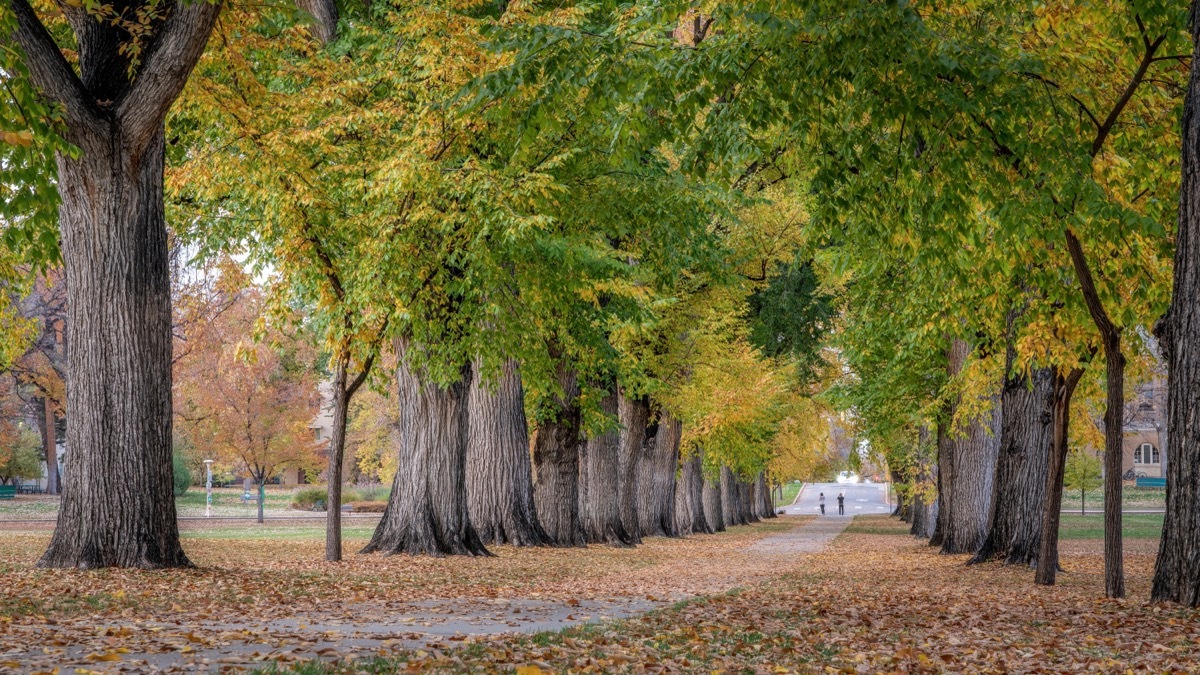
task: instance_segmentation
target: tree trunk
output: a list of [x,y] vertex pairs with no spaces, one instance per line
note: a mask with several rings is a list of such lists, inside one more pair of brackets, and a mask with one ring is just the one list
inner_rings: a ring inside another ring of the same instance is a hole
[[[467,396],[471,377],[470,368],[463,368],[461,380],[448,386],[427,382],[410,364],[410,346],[398,339],[397,398],[400,411],[398,464],[391,494],[380,523],[362,553],[453,555],[490,555],[469,520],[466,497],[465,472],[467,426]],[[337,508],[341,505],[330,504],[328,508]]]
[[737,492],[740,508],[740,517],[748,524],[759,522],[760,520],[757,515],[754,505],[754,490],[753,483],[739,480],[737,483]]
[[1051,451],[1054,410],[1054,372],[1047,367],[1032,371],[1031,377],[1021,374],[1006,376],[1002,397],[1002,413],[999,457],[993,493],[993,505],[987,537],[971,562],[975,563],[1000,559],[1009,564],[1027,565],[1036,561],[1039,554],[1048,465]]
[[933,526],[929,542],[930,546],[940,547],[943,543],[953,497],[955,444],[950,435],[951,418],[954,407],[948,404],[943,412],[943,419],[939,419],[936,430],[937,459],[935,468],[936,490],[936,509]]
[[[618,430],[610,430],[592,435],[587,441],[586,456],[586,476],[587,482],[586,505],[583,515],[584,530],[588,543],[605,543],[615,546],[633,546],[633,540],[625,530],[620,517],[618,482],[619,478],[619,451],[620,439]],[[616,417],[618,410],[618,396],[610,391],[601,399],[601,409],[609,417]]]
[[[998,396],[993,398],[990,410],[979,418],[970,420],[964,434],[954,439],[943,431],[939,444],[939,459],[943,449],[951,460],[939,468],[942,502],[939,509],[939,523],[941,552],[947,554],[975,553],[986,537],[999,444],[1001,413]],[[948,354],[949,371],[952,377],[962,370],[969,352],[969,346],[962,340],[954,340]],[[955,417],[959,403],[954,402],[947,424]]]
[[706,523],[712,532],[726,531],[726,522],[723,509],[723,493],[720,479],[706,479],[702,479],[702,510]]
[[468,395],[468,432],[466,470],[467,503],[470,520],[484,544],[512,544],[518,546],[541,546],[550,544],[551,540],[539,523],[535,508],[528,434],[524,405],[524,392],[517,362],[509,359],[504,365],[497,382],[489,388],[478,376],[473,378]]
[[39,566],[92,568],[109,566],[151,568],[191,566],[179,543],[172,475],[171,313],[166,230],[163,212],[163,134],[161,125],[143,156],[129,157],[116,130],[106,143],[90,144],[79,161],[60,156],[58,164],[62,248],[68,287],[68,320],[73,340],[67,355],[68,370],[66,408],[69,463],[57,527]]
[[550,396],[550,408],[545,419],[539,420],[533,446],[532,459],[535,473],[534,490],[534,501],[539,521],[552,543],[562,546],[586,546],[580,515],[580,429],[579,388],[575,372],[561,360],[557,366],[556,377],[560,392]]
[[1169,310],[1156,327],[1168,374],[1167,410],[1168,426],[1164,458],[1167,482],[1164,524],[1152,589],[1152,600],[1200,606],[1200,397],[1195,394],[1200,391],[1200,3],[1192,2],[1190,26],[1194,52],[1190,62],[1190,75],[1181,124],[1182,145],[1181,170],[1182,175],[1174,268],[1173,294]]
[[[678,526],[676,512],[678,507],[676,499],[677,490],[676,471],[679,461],[679,450],[683,423],[663,410],[653,440],[647,443],[639,469],[638,486],[638,512],[642,536],[679,536],[683,533]],[[684,507],[689,510],[685,516],[689,521],[686,530],[691,531],[690,508],[685,502]]]
[[333,408],[333,417],[327,467],[326,532],[325,561],[336,562],[342,560],[342,513],[341,509],[345,439],[349,399],[345,394],[347,386],[347,361],[340,358],[336,366],[330,390]]
[[742,512],[737,487],[737,480],[731,469],[727,466],[722,466],[720,472],[720,482],[721,510],[724,522],[727,527],[747,524],[742,518]]
[[929,428],[923,425],[918,432],[918,451],[913,473],[914,487],[912,491],[910,511],[912,515],[910,533],[914,536],[928,539],[932,537],[939,513],[939,505],[936,488],[938,484],[937,463],[935,458],[930,457],[929,447],[931,442]]
[[265,490],[265,475],[258,477],[257,484],[258,490],[257,521],[260,525],[264,523],[264,512]]
[[1106,409],[1104,417],[1105,437],[1104,475],[1105,495],[1105,535],[1104,539],[1106,596],[1114,598],[1124,598],[1123,554],[1122,549],[1122,475],[1123,453],[1124,377],[1125,360],[1121,345],[1121,329],[1113,323],[1104,307],[1097,291],[1081,245],[1071,229],[1067,228],[1064,235],[1088,310],[1101,336],[1106,360]]
[[973,553],[978,550],[986,535],[993,490],[993,483],[999,447],[1000,424],[1002,413],[999,409],[999,400],[992,401],[992,410],[970,423],[965,437],[954,441],[954,486],[952,490],[951,515],[947,518],[941,552],[948,554]]
[[1047,482],[1045,490],[1045,501],[1042,512],[1042,533],[1035,577],[1035,583],[1042,585],[1054,585],[1058,568],[1058,545],[1065,464],[1068,448],[1068,440],[1071,399],[1083,371],[1077,368],[1064,377],[1055,368],[1054,375],[1054,406],[1052,426],[1052,443],[1047,472]]
[[765,471],[760,471],[755,480],[752,487],[754,514],[760,519],[775,518],[774,506],[771,497],[771,491],[768,485]]
[[110,566],[148,568],[191,566],[179,543],[172,475],[171,334],[170,280],[163,203],[164,119],[203,50],[221,7],[211,3],[163,3],[163,20],[149,28],[145,43],[153,46],[138,65],[131,62],[122,28],[91,16],[80,6],[58,8],[73,28],[79,68],[78,76],[26,0],[9,2],[13,18],[0,42],[19,44],[27,71],[43,96],[60,106],[66,140],[82,151],[78,158],[56,155],[61,249],[68,291],[66,320],[72,343],[67,355],[66,433],[70,454],[57,526],[39,566],[90,568]]
[[49,398],[43,397],[44,415],[44,428],[43,435],[45,459],[47,467],[47,481],[45,490],[46,494],[55,495],[59,494],[59,484],[56,431],[56,423],[52,403]]
[[706,517],[704,505],[704,492],[703,459],[701,451],[697,449],[688,457],[681,460],[680,473],[675,492],[675,521],[677,533],[681,536],[699,533],[710,534],[714,532]]
[[647,425],[649,418],[649,400],[645,398],[631,398],[618,391],[618,420],[621,428],[618,434],[618,477],[616,482],[619,518],[630,543],[636,544],[641,543],[641,530],[638,508],[638,484],[640,468],[646,450],[647,438]]

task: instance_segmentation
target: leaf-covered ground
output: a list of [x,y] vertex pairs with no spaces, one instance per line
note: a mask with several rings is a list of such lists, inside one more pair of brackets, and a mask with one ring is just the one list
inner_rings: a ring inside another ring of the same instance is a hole
[[[310,672],[393,672],[412,668],[445,671],[586,671],[875,672],[1191,671],[1200,663],[1200,612],[1146,603],[1157,542],[1147,539],[1127,541],[1126,566],[1129,600],[1103,600],[1101,542],[1078,538],[1063,542],[1063,573],[1056,588],[1035,587],[1029,569],[996,565],[964,566],[965,556],[942,556],[906,534],[904,526],[887,517],[860,517],[826,551],[810,555],[770,556],[754,543],[802,523],[797,517],[688,540],[651,539],[638,549],[520,550],[503,547],[490,559],[377,558],[352,556],[340,567],[314,562],[322,549],[315,528],[294,530],[295,542],[271,534],[254,540],[241,528],[187,538],[185,546],[202,569],[164,572],[99,571],[86,573],[34,570],[28,565],[45,542],[45,534],[8,534],[0,556],[6,586],[0,590],[0,669],[45,670],[71,663],[93,670],[141,672],[153,666],[282,668]],[[362,649],[331,635],[314,635],[308,622],[393,621],[423,599],[441,598],[467,608],[520,597],[586,605],[594,598],[647,598],[661,608],[633,619],[533,635],[430,640],[412,645],[420,625],[395,626],[397,639]],[[661,600],[682,595],[708,595],[672,605]],[[288,617],[301,619],[285,631],[277,626]],[[317,649],[318,662],[299,656]]]
[[[424,645],[422,636],[448,607],[468,621],[474,612],[518,624],[524,601],[568,609],[569,621],[588,619],[603,602],[640,607],[665,606],[678,597],[721,592],[739,584],[769,579],[787,557],[753,554],[748,548],[759,539],[794,528],[806,519],[792,517],[713,535],[680,540],[650,539],[639,548],[537,549],[494,548],[495,558],[453,558],[360,556],[353,553],[364,545],[370,528],[348,527],[347,560],[338,565],[323,563],[323,531],[311,525],[223,526],[200,529],[185,522],[184,545],[197,570],[142,571],[109,569],[86,572],[36,569],[32,566],[48,541],[49,532],[3,531],[0,554],[0,669],[35,671],[67,666],[136,672],[157,668],[205,669],[300,658],[353,659],[377,654],[379,645]],[[372,640],[342,640],[341,627],[352,627]],[[435,643],[456,644],[463,641],[452,637]]]
[[[1056,588],[1034,587],[1030,569],[998,565],[965,566],[964,556],[943,556],[907,535],[903,525],[887,517],[862,517],[825,552],[796,559],[796,565],[775,579],[623,622],[535,636],[492,639],[449,652],[421,652],[344,665],[340,670],[388,672],[409,667],[470,671],[521,669],[526,673],[541,671],[912,672],[1149,672],[1194,671],[1200,663],[1200,613],[1175,606],[1147,604],[1156,541],[1132,541],[1126,552],[1128,600],[1103,600],[1101,547],[1097,540],[1065,541],[1062,552],[1064,571]],[[307,664],[302,670],[321,673],[331,669],[327,665]]]

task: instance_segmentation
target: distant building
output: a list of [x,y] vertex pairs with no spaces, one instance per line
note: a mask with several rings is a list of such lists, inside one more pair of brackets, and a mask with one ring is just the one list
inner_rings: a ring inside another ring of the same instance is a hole
[[1127,402],[1124,415],[1123,454],[1122,472],[1125,477],[1164,477],[1167,464],[1166,447],[1166,395],[1167,391],[1165,373],[1157,373],[1148,383],[1138,386],[1131,400]]

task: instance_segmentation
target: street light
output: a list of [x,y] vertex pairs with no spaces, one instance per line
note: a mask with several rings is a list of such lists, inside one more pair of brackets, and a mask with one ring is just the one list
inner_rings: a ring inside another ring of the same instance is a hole
[[212,491],[212,465],[214,460],[206,459],[204,462],[206,466],[206,512],[205,517],[211,517]]

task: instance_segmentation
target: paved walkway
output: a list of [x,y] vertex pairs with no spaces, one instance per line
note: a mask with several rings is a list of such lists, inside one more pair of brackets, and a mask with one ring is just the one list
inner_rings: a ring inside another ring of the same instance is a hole
[[887,484],[877,483],[857,483],[849,484],[827,483],[807,483],[801,491],[794,504],[785,509],[785,513],[799,515],[819,515],[819,497],[823,493],[825,497],[826,509],[826,517],[837,517],[837,495],[845,493],[845,516],[864,515],[891,514],[892,506],[888,499]]

